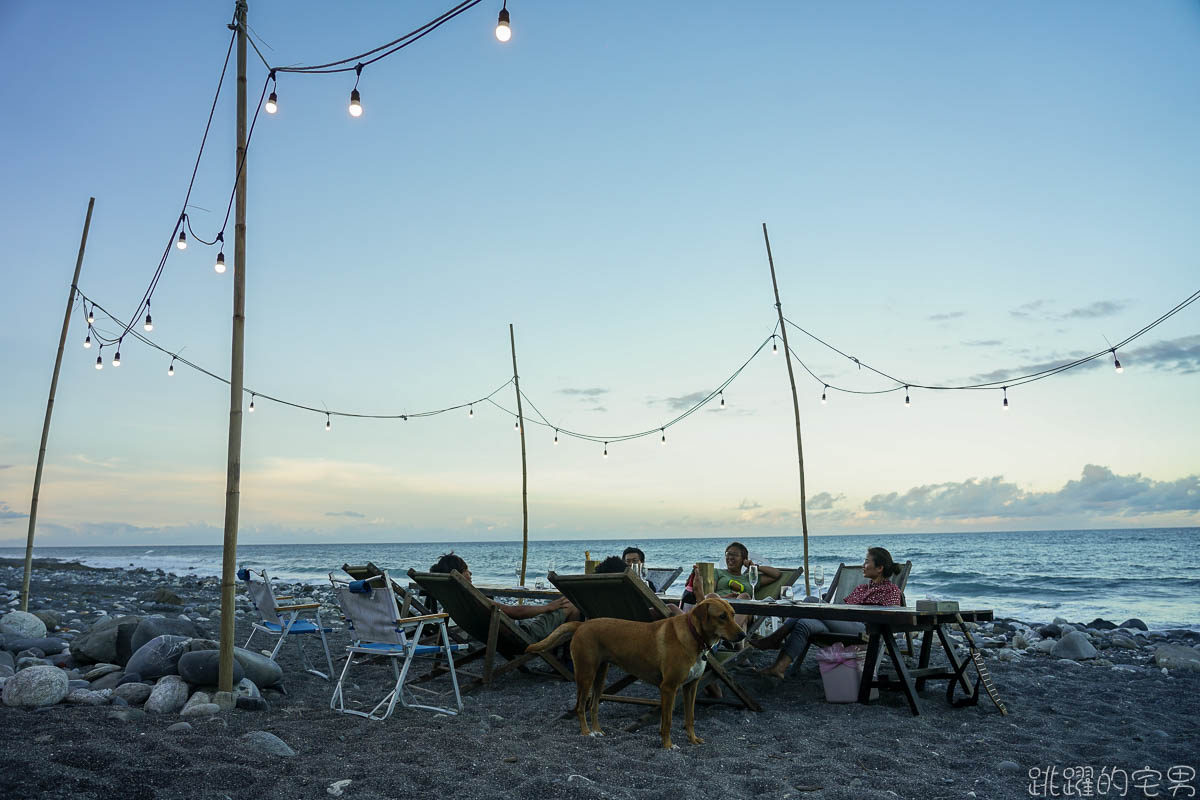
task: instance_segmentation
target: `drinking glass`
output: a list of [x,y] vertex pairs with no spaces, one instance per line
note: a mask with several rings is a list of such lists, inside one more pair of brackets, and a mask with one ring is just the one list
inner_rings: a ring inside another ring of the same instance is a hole
[[790,603],[794,602],[794,590],[792,586],[785,586],[781,588],[780,601]]
[[518,563],[514,570],[515,576],[515,586],[519,587],[523,585],[521,581],[521,567],[519,563]]
[[814,577],[817,588],[817,596],[818,602],[824,602],[823,589],[825,581],[824,569],[823,565],[818,565],[816,568],[816,572]]
[[751,598],[754,598],[757,585],[759,582],[759,568],[757,564],[752,564],[748,570],[748,578],[751,585]]

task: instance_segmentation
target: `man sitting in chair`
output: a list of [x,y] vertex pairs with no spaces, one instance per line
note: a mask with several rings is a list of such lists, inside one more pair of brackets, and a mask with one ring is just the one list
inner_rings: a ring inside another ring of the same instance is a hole
[[[511,605],[495,602],[496,606],[507,616],[513,620],[536,641],[543,639],[564,622],[581,620],[580,612],[565,597],[559,597],[547,604]],[[451,552],[442,556],[429,570],[434,573],[448,573],[457,569],[468,582],[472,581],[470,569],[463,558]]]

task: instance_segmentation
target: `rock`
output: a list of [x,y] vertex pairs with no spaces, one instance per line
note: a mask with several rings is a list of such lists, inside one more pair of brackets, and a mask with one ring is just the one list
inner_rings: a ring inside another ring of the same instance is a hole
[[1061,635],[1064,636],[1068,634],[1077,630],[1075,626],[1068,624],[1064,624],[1059,626],[1060,627]]
[[115,672],[121,671],[121,667],[114,664],[98,664],[83,674],[83,680],[94,681],[105,675]]
[[118,682],[118,686],[130,683],[140,683],[144,682],[140,674],[136,672],[125,671],[120,678]]
[[1020,658],[1020,656],[1016,650],[1008,649],[1003,649],[998,652],[997,655],[998,660],[1008,662],[1016,660]]
[[84,689],[76,689],[66,694],[65,701],[67,704],[78,705],[99,706],[108,704],[111,700],[111,690],[95,691]]
[[146,714],[142,709],[128,708],[120,708],[112,711],[108,714],[108,718],[126,722],[132,722],[139,721],[145,718]]
[[1048,638],[1058,638],[1062,633],[1061,627],[1057,624],[1052,624],[1048,625],[1044,625],[1037,629],[1039,634],[1043,637]]
[[242,667],[246,677],[261,689],[277,686],[282,680],[282,668],[268,657],[239,647],[234,647],[234,658]]
[[36,649],[42,652],[42,656],[55,655],[63,652],[67,648],[67,644],[62,639],[55,637],[44,637],[40,638],[14,638],[7,641],[5,649],[12,652],[18,652],[28,649]]
[[235,697],[249,697],[254,698],[261,697],[260,689],[249,678],[243,678],[234,688],[234,693]]
[[111,689],[115,689],[120,683],[124,676],[123,672],[119,671],[106,674],[98,679],[91,682],[90,688],[94,690]]
[[1131,618],[1120,625],[1121,628],[1134,629],[1144,631],[1148,631],[1147,625],[1141,620],[1137,618]]
[[122,699],[131,706],[141,706],[147,701],[151,694],[153,689],[150,685],[138,682],[121,684],[112,691],[113,695]]
[[[216,691],[213,695],[212,701],[223,712],[231,710],[235,707],[235,696],[233,692]],[[246,683],[245,678],[239,683]]]
[[1068,620],[1062,617],[1056,617],[1052,620],[1052,624],[1060,626],[1068,623]]
[[51,706],[61,702],[69,693],[68,678],[64,671],[52,666],[34,666],[18,672],[12,677],[6,679],[3,689],[3,702],[5,706],[33,708]]
[[185,637],[173,635],[161,635],[150,640],[140,648],[130,657],[126,666],[127,671],[139,673],[145,679],[153,679],[177,673],[178,663],[188,639]]
[[1101,618],[1097,618],[1092,621],[1093,622],[1087,623],[1086,627],[1096,630],[1113,630],[1118,627],[1116,624]]
[[33,656],[26,655],[17,657],[16,668],[18,672],[32,666],[55,666],[45,659]]
[[240,710],[253,711],[267,711],[270,707],[264,698],[260,697],[254,698],[242,696],[237,698],[236,703],[236,708]]
[[166,728],[166,731],[170,733],[184,733],[189,732],[193,729],[189,722],[179,722],[171,725]]
[[219,642],[211,639],[197,637],[193,637],[190,641],[187,647],[187,652],[192,652],[206,650],[219,650]]
[[1041,640],[1034,645],[1034,649],[1039,652],[1049,654],[1057,644],[1057,640],[1051,638],[1047,638]]
[[1013,761],[1009,760],[1005,760],[997,763],[997,769],[1009,772],[1020,771],[1020,765]]
[[296,755],[295,751],[275,735],[266,731],[252,731],[239,738],[245,743],[248,749],[267,754],[285,757],[291,757]]
[[175,713],[182,709],[188,698],[189,687],[178,675],[168,675],[158,680],[145,704],[145,710],[156,713]]
[[6,666],[11,668],[15,668],[15,660],[12,654],[6,650],[0,649],[0,667]]
[[160,587],[153,590],[141,592],[137,595],[138,599],[149,603],[182,606],[183,602],[176,593],[171,590],[164,587]]
[[68,673],[68,688],[70,692],[77,689],[92,689],[88,681],[80,679],[70,679],[70,673]]
[[42,621],[48,632],[56,631],[60,622],[60,617],[56,612],[48,610],[38,610],[31,613]]
[[328,786],[326,790],[329,795],[337,797],[342,795],[346,787],[350,785],[352,781],[351,779],[343,779],[334,782]]
[[47,630],[45,623],[35,615],[14,609],[0,617],[0,634],[14,635],[23,638],[41,638],[46,636]]
[[184,708],[180,713],[181,717],[213,716],[221,712],[220,707],[213,703],[205,703],[203,704],[195,704]]
[[1013,637],[1011,644],[1014,649],[1024,650],[1030,646],[1027,637],[1022,633],[1016,633]]
[[154,615],[143,618],[132,635],[131,644],[134,653],[147,643],[158,636],[169,635],[191,638],[196,636],[198,632],[191,621]]
[[204,705],[211,704],[211,699],[209,694],[203,691],[195,691],[188,699],[180,713],[182,714],[192,707],[199,705]]
[[1183,645],[1165,644],[1159,646],[1155,649],[1154,658],[1156,664],[1164,669],[1200,672],[1200,651]]
[[[219,651],[215,650],[200,651],[184,653],[178,660],[178,671],[180,676],[190,684],[200,686],[216,685],[219,681]],[[235,657],[233,665],[233,682],[240,682],[245,676],[245,671]]]
[[1111,647],[1134,650],[1136,650],[1140,647],[1134,639],[1124,634],[1114,634],[1109,641]]
[[1096,658],[1097,650],[1082,632],[1073,631],[1065,634],[1053,647],[1050,652],[1053,656],[1067,659],[1078,660]]
[[132,635],[140,621],[140,617],[131,616],[109,617],[97,623],[86,633],[72,640],[69,650],[78,663],[109,663],[124,665],[129,659],[133,651],[131,644]]

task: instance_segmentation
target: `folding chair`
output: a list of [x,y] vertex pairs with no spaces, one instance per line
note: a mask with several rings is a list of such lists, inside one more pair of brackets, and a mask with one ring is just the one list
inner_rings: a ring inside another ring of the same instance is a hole
[[[401,617],[387,572],[367,580],[347,581],[330,574],[331,583],[352,633],[352,643],[347,646],[346,663],[331,696],[330,709],[379,721],[387,719],[393,712],[398,701],[403,707],[425,709],[453,715],[462,711],[463,704],[451,653],[465,646],[450,643],[446,625],[447,613]],[[356,655],[388,658],[396,681],[390,690],[369,712],[346,708],[345,682]],[[448,661],[456,708],[449,709],[416,702],[411,693],[405,694],[405,685],[414,658],[424,656],[444,656]],[[420,644],[426,626],[434,626],[441,644]],[[402,658],[403,666],[397,663]]]
[[661,594],[665,593],[682,572],[682,567],[677,567],[673,568],[646,568],[646,582],[654,587],[656,593]]
[[[843,603],[848,595],[857,587],[868,582],[861,572],[861,565],[848,565],[842,562],[835,573],[827,593],[828,603]],[[797,670],[812,645],[828,646],[838,642],[844,645],[854,645],[867,644],[867,633],[829,633],[816,633],[809,638],[807,646],[790,669]],[[901,566],[901,572],[889,579],[900,588],[902,603],[904,603],[904,591],[912,566],[911,559]],[[913,655],[912,634],[906,633],[908,654]]]
[[[312,667],[300,639],[295,639],[305,670],[326,680],[333,674],[332,663],[325,634],[332,630],[322,625],[319,603],[310,603],[279,605],[279,600],[293,600],[292,596],[275,596],[266,570],[254,571],[244,567],[237,572],[262,619],[252,624],[252,631],[244,646],[247,650],[255,634],[260,632],[279,637],[269,657],[275,660],[289,635],[319,634],[329,670],[327,675]],[[314,610],[315,621],[299,619],[300,612]],[[253,575],[261,577],[261,581],[253,580]]]

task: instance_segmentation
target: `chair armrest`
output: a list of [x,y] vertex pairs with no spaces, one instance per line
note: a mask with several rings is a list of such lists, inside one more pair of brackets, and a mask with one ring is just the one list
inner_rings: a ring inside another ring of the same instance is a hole
[[294,596],[288,595],[277,595],[275,599],[278,600],[290,600],[294,598]]
[[307,604],[284,605],[276,605],[276,611],[291,611],[298,610],[315,609],[320,607],[320,603],[305,603]]
[[448,613],[439,613],[416,616],[406,617],[396,620],[397,624],[406,624],[418,623],[427,621],[444,620],[449,618]]

